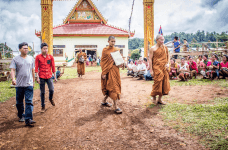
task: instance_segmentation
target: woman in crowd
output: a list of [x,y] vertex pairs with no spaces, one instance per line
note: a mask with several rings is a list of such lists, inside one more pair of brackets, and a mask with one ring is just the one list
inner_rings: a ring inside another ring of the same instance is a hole
[[187,63],[185,63],[185,58],[183,58],[182,57],[181,62],[178,67],[178,69],[179,77],[181,81],[188,81],[189,76],[190,74],[189,75],[190,70],[189,72],[189,67]]
[[175,60],[176,59],[172,58],[170,60],[171,65],[170,63],[170,70],[169,75],[171,81],[172,77],[174,80],[177,80],[177,72],[178,66],[176,62],[175,64]]
[[203,61],[202,55],[199,55],[196,63],[197,63],[199,73],[201,71],[200,66]]
[[194,75],[196,80],[196,78],[198,77],[196,77],[198,72],[198,68],[196,62],[192,60],[194,59],[191,57],[189,57],[188,66],[189,64],[190,74],[190,78],[191,80]]
[[208,71],[206,73],[207,77],[212,80],[215,79],[217,80],[219,77],[219,62],[216,60],[218,60],[218,56],[215,54],[213,54],[211,58],[211,63],[208,67],[207,65]]
[[223,76],[224,79],[225,77],[228,81],[228,56],[227,55],[223,55],[222,60],[222,62],[220,64],[220,72],[219,72],[221,76]]

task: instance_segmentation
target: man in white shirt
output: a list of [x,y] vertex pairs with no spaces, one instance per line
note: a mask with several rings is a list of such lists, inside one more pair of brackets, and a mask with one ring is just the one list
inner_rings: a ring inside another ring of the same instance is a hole
[[145,73],[146,75],[147,71],[146,66],[143,62],[142,58],[140,58],[138,62],[138,63],[137,69],[136,76],[141,77],[137,80],[142,80],[144,76]]
[[134,76],[133,66],[134,67],[135,67],[135,63],[134,65],[133,61],[130,61],[130,64],[127,65],[127,69],[128,71],[127,76],[132,75],[130,76]]

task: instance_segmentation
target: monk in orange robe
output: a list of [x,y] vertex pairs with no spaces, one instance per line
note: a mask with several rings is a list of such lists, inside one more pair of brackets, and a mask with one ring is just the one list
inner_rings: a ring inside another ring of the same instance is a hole
[[[151,95],[153,98],[153,103],[158,104],[166,104],[161,100],[163,95],[168,95],[169,91],[170,91],[169,74],[168,69],[169,71],[169,56],[168,49],[164,44],[164,38],[162,35],[158,35],[156,38],[157,44],[152,47],[151,46],[150,52],[150,56],[149,54],[150,60],[149,58],[150,66],[150,72],[152,77],[154,77],[154,81],[153,88],[151,94]],[[159,95],[158,102],[156,100],[156,96]]]
[[[77,67],[78,77],[82,77],[82,75],[85,75],[85,62],[87,58],[87,57],[86,53],[82,52],[82,49],[79,49],[79,52],[77,56]],[[84,60],[83,62],[80,62],[80,58]]]
[[118,51],[118,48],[114,47],[116,41],[114,36],[110,36],[108,40],[109,46],[105,47],[102,52],[101,63],[100,63],[102,71],[101,78],[101,82],[102,92],[105,97],[102,104],[103,106],[110,107],[113,105],[107,102],[107,98],[110,97],[113,101],[114,103],[115,113],[120,114],[122,113],[122,111],[117,105],[117,100],[120,100],[121,88],[121,83],[119,70],[119,66],[116,66],[112,57],[110,53],[117,51]]

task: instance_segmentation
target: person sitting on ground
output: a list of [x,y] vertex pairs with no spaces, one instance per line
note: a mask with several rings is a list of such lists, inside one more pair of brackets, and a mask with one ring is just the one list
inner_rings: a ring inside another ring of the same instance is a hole
[[145,75],[147,70],[146,69],[146,65],[144,64],[142,59],[139,59],[138,63],[137,70],[135,73],[135,77],[139,77],[139,79],[137,80],[139,80],[143,79],[144,75],[144,73]]
[[177,80],[177,73],[178,65],[179,64],[175,63],[175,59],[173,58],[171,58],[170,61],[171,65],[170,63],[170,67],[169,76],[171,81],[173,77],[174,80]]
[[137,66],[138,65],[138,61],[136,57],[135,59],[135,65]]
[[210,66],[211,64],[210,60],[209,62],[208,59],[208,55],[203,55],[203,61],[201,62],[200,63],[199,69],[201,70],[200,73],[202,76],[203,74],[203,79],[206,79],[207,66]]
[[60,77],[64,74],[64,69],[63,67],[63,72],[61,72],[61,67],[59,66],[58,68],[57,66],[56,77],[59,81]]
[[190,74],[190,78],[191,80],[194,75],[196,80],[197,76],[198,70],[196,62],[194,62],[192,57],[189,57],[188,66],[189,64]]
[[222,62],[220,64],[220,70],[222,71],[218,72],[221,74],[221,77],[222,75],[224,79],[225,77],[228,81],[228,56],[227,55],[223,55],[222,60]]
[[203,62],[202,55],[199,55],[196,63],[197,63],[198,71],[199,72],[202,70],[199,68],[201,63]]
[[216,54],[213,54],[211,58],[211,64],[207,66],[208,70],[206,73],[207,77],[212,80],[215,79],[217,80],[219,77],[219,71],[218,73],[219,66],[219,62],[215,59],[219,59],[218,58]]
[[189,75],[189,71],[190,73],[189,68],[189,67],[187,63],[185,63],[185,58],[183,58],[182,57],[181,62],[178,67],[178,69],[179,77],[180,81],[188,81]]
[[151,77],[150,71],[149,62],[148,62],[146,57],[145,59],[144,57],[143,62],[146,66],[146,74],[144,74],[144,78],[147,82],[147,80],[152,80],[152,75]]
[[134,76],[134,73],[133,68],[135,65],[133,61],[133,59],[130,63],[130,64],[127,65],[127,69],[128,71],[127,76],[132,75],[130,76]]

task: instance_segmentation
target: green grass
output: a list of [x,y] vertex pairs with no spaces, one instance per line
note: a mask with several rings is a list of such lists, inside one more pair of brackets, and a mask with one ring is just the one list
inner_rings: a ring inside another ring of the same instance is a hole
[[[16,92],[15,88],[11,88],[10,86],[11,84],[11,80],[10,82],[6,81],[2,82],[0,82],[0,102],[3,102],[7,100],[12,97],[16,96]],[[39,84],[37,83],[35,83],[35,85],[34,89],[38,89],[39,88]]]
[[[187,82],[175,80],[170,80],[170,86],[190,86],[205,85],[215,85],[223,87],[228,87],[228,83],[227,80],[223,79],[219,80],[213,80],[213,81],[206,79],[190,79],[192,80],[188,80]],[[153,84],[153,81],[150,81],[146,83]]]
[[218,98],[214,100],[215,105],[207,104],[198,104],[192,105],[173,103],[175,104],[170,104],[162,108],[161,113],[164,117],[164,119],[167,123],[167,124],[172,126],[176,129],[182,131],[182,130],[195,135],[199,136],[201,140],[201,142],[213,149],[218,149],[223,150],[228,149],[228,139],[226,139],[228,135],[228,98]]

